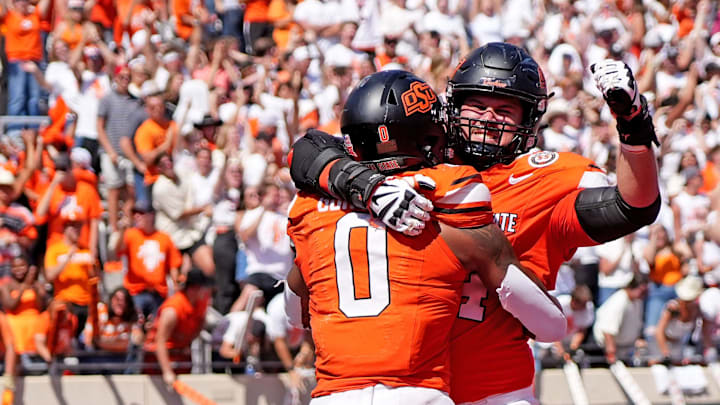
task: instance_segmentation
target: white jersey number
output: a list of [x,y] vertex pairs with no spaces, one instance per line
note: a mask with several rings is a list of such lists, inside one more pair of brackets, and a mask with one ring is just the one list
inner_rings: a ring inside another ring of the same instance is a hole
[[480,322],[484,321],[485,309],[483,302],[488,296],[488,292],[477,274],[471,273],[468,280],[465,281],[462,291],[462,302],[460,306],[458,317],[461,318]]
[[[370,215],[363,213],[348,213],[337,222],[334,240],[336,275],[339,300],[339,310],[349,318],[378,316],[390,304],[390,292],[388,268],[387,243],[387,232],[384,225],[380,227],[370,226]],[[356,298],[354,279],[354,270],[349,243],[351,231],[357,228],[365,228],[367,232],[366,248],[367,252],[367,267],[369,271],[369,298]]]

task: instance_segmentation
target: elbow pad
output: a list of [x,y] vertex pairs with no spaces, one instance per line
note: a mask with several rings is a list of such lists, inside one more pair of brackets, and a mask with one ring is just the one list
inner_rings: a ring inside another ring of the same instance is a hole
[[658,215],[661,204],[660,195],[650,206],[639,208],[633,207],[623,200],[617,187],[602,187],[600,188],[588,188],[581,191],[578,195],[575,202],[575,208],[579,222],[586,234],[596,242],[604,243],[632,233],[645,226],[653,223]]
[[306,135],[298,139],[293,145],[288,158],[291,177],[297,188],[303,191],[320,193],[328,197],[327,191],[321,188],[319,182],[320,175],[325,167],[331,162],[346,156],[342,140],[323,132],[315,130],[309,130]]
[[285,311],[289,325],[295,328],[300,329],[304,328],[302,316],[302,306],[301,299],[290,287],[286,281],[284,291]]
[[535,340],[539,342],[553,342],[562,340],[566,336],[567,321],[562,311],[547,294],[543,291],[518,268],[512,264],[507,267],[507,272],[501,284],[500,288],[496,289],[502,307],[520,321],[526,329],[535,335]]

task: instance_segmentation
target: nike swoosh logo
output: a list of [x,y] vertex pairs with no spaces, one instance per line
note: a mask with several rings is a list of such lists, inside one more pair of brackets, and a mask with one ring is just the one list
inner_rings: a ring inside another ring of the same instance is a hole
[[515,177],[511,174],[508,180],[510,185],[514,185],[532,176],[533,174],[534,173],[530,173],[528,174],[523,176]]

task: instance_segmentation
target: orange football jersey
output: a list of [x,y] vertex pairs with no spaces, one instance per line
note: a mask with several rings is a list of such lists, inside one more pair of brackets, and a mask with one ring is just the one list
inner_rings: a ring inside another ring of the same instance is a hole
[[[492,195],[495,221],[505,232],[523,266],[537,274],[549,290],[553,289],[560,265],[571,258],[577,247],[597,244],[581,229],[574,207],[577,194],[583,188],[607,186],[608,181],[604,172],[591,161],[576,154],[541,151],[522,156],[509,165],[496,165],[482,172],[482,176]],[[477,275],[470,275],[463,288],[463,299],[457,320],[453,326],[451,341],[451,355],[452,377],[451,396],[456,403],[476,401],[491,395],[513,391],[530,386],[534,377],[534,361],[520,322],[501,307],[496,293],[485,288]]]
[[[296,261],[310,292],[311,327],[316,348],[316,366],[317,384],[312,396],[320,396],[380,384],[391,386],[417,386],[449,391],[449,345],[450,330],[460,303],[460,292],[466,273],[445,242],[439,236],[439,226],[431,222],[420,236],[411,238],[387,229],[380,221],[372,220],[368,213],[356,212],[346,203],[299,193],[290,208],[288,232],[296,246]],[[479,174],[468,166],[441,165],[406,174],[418,173],[434,178],[438,187],[426,195],[436,202],[435,219],[457,227],[483,226],[492,222],[489,193]]]

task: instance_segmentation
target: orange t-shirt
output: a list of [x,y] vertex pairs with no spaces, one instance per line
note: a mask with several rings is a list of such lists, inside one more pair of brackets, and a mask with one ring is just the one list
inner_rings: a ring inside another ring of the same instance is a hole
[[61,217],[61,212],[69,210],[76,210],[78,213],[83,212],[87,218],[87,222],[83,226],[79,240],[80,247],[89,247],[90,225],[90,219],[99,219],[103,211],[100,198],[98,192],[86,182],[78,181],[74,191],[66,191],[59,187],[55,189],[54,193],[51,197],[48,215],[44,218],[38,218],[39,224],[46,220],[48,223],[48,244],[62,239],[65,221]]
[[[421,235],[412,238],[387,229],[367,214],[357,212],[345,202],[317,198],[310,194],[300,193],[290,209],[288,231],[296,247],[296,261],[310,292],[311,326],[317,354],[316,367],[317,383],[313,397],[380,384],[393,387],[415,386],[448,391],[450,378],[449,361],[449,332],[461,301],[460,290],[467,273],[439,234],[439,226],[428,225]],[[469,227],[486,225],[492,222],[489,193],[477,171],[467,166],[441,165],[406,174],[420,173],[434,179],[438,187],[431,193],[436,208],[432,218],[457,227]]]
[[5,37],[5,52],[9,62],[24,61],[41,61],[43,55],[41,37],[39,8],[36,8],[30,15],[24,15],[11,9],[7,11],[6,15],[0,20],[0,24],[4,25],[5,29],[4,33]]
[[703,181],[703,185],[700,189],[700,193],[701,192],[708,194],[714,190],[720,181],[720,169],[712,162],[708,161],[702,171]]
[[[292,16],[291,15],[284,0],[271,0],[268,9],[267,15],[268,21],[275,23],[280,20],[284,20]],[[286,50],[290,37],[291,31],[299,27],[296,23],[292,22],[281,28],[276,25],[273,31],[273,37],[279,50]]]
[[664,253],[660,253],[656,255],[653,267],[652,267],[649,275],[651,280],[657,283],[660,283],[667,286],[671,286],[677,283],[683,277],[681,260],[678,256],[671,252]]
[[[607,185],[607,176],[593,162],[576,154],[541,151],[519,157],[508,165],[498,164],[482,172],[483,179],[491,192],[495,221],[505,233],[522,265],[536,274],[550,290],[554,288],[559,266],[571,258],[578,246],[597,245],[584,231],[579,223],[574,206],[578,194],[582,188]],[[465,282],[462,295],[467,299],[461,306],[453,327],[450,347],[452,376],[450,396],[457,403],[478,401],[489,396],[521,389],[532,385],[534,377],[534,360],[521,323],[501,307],[497,293],[487,290],[478,277],[474,275]]]
[[112,27],[114,19],[115,19],[117,14],[115,5],[113,0],[97,0],[95,4],[91,10],[89,20],[93,22],[101,25],[107,29],[108,28]]
[[[157,319],[159,320],[163,311],[168,308],[173,308],[177,316],[177,322],[175,328],[170,335],[167,342],[167,349],[178,349],[189,348],[191,343],[198,335],[203,326],[205,318],[208,302],[197,303],[194,307],[188,299],[184,291],[179,291],[165,300],[158,310]],[[156,348],[157,320],[148,334],[145,345],[145,350],[154,352]]]
[[[89,279],[93,268],[94,262],[89,250],[79,249],[72,256],[70,261],[53,282],[54,290],[54,299],[61,301],[69,302],[78,305],[88,305],[91,300]],[[70,246],[63,241],[59,241],[48,245],[45,257],[45,269],[55,267],[60,261],[64,261],[67,255],[70,250]]]
[[121,44],[123,35],[125,31],[123,26],[126,16],[131,12],[132,0],[116,0],[116,15],[114,21],[113,33],[113,37],[116,42]]
[[391,63],[397,63],[404,64],[408,63],[407,57],[403,56],[395,56],[394,58],[389,56],[383,52],[379,52],[376,56],[373,61],[374,65],[375,65],[376,69],[380,70],[384,66]]
[[192,0],[172,0],[172,6],[176,20],[176,33],[181,39],[188,40],[193,30],[193,26],[185,24],[182,20],[180,16],[193,16],[192,11]]
[[[64,6],[55,3],[55,0],[50,0],[49,3],[47,12],[44,16],[40,16],[40,27],[43,32],[51,33],[54,28],[57,22],[56,15],[56,7],[64,8]],[[62,13],[62,11],[59,12]]]
[[[14,339],[15,351],[20,354],[36,352],[34,338],[35,334],[40,333],[44,330],[38,327],[41,317],[36,298],[37,295],[34,289],[27,289],[22,292],[20,300],[16,308],[6,310],[6,316]],[[18,297],[20,290],[12,290],[10,296],[14,299]]]
[[694,26],[694,16],[690,12],[688,8],[680,4],[675,4],[672,8],[672,13],[675,17],[678,22],[678,30],[677,34],[678,38],[682,38],[689,34],[692,30]]
[[60,34],[60,39],[66,43],[70,49],[75,49],[79,45],[83,38],[83,28],[81,24],[76,24],[72,26],[68,24]]
[[268,22],[269,20],[268,14],[270,1],[268,0],[248,0],[246,6],[244,17],[244,21],[251,23],[264,22]]
[[[162,125],[151,119],[147,119],[136,131],[134,141],[136,149],[139,154],[150,152],[158,147],[164,142],[169,131],[175,131],[177,126],[174,121],[168,121],[166,124]],[[158,177],[159,173],[158,168],[153,164],[147,166],[147,171],[144,180],[145,184],[154,184]],[[172,144],[170,150],[174,148]]]
[[168,289],[166,278],[172,268],[179,268],[182,264],[182,256],[168,235],[160,231],[147,235],[137,228],[131,228],[126,230],[123,237],[126,249],[120,253],[126,255],[128,259],[128,271],[124,279],[123,285],[133,296],[145,290],[157,291],[163,298],[167,296]]
[[[113,343],[124,343],[126,348],[118,351],[122,352],[126,352],[130,342],[133,331],[139,331],[140,325],[136,322],[128,322],[124,321],[118,317],[110,317],[107,305],[102,302],[98,302],[97,306],[98,316],[98,327],[99,331],[98,336],[100,343],[104,342]],[[83,331],[87,342],[91,342],[94,334],[92,323],[87,322]]]

